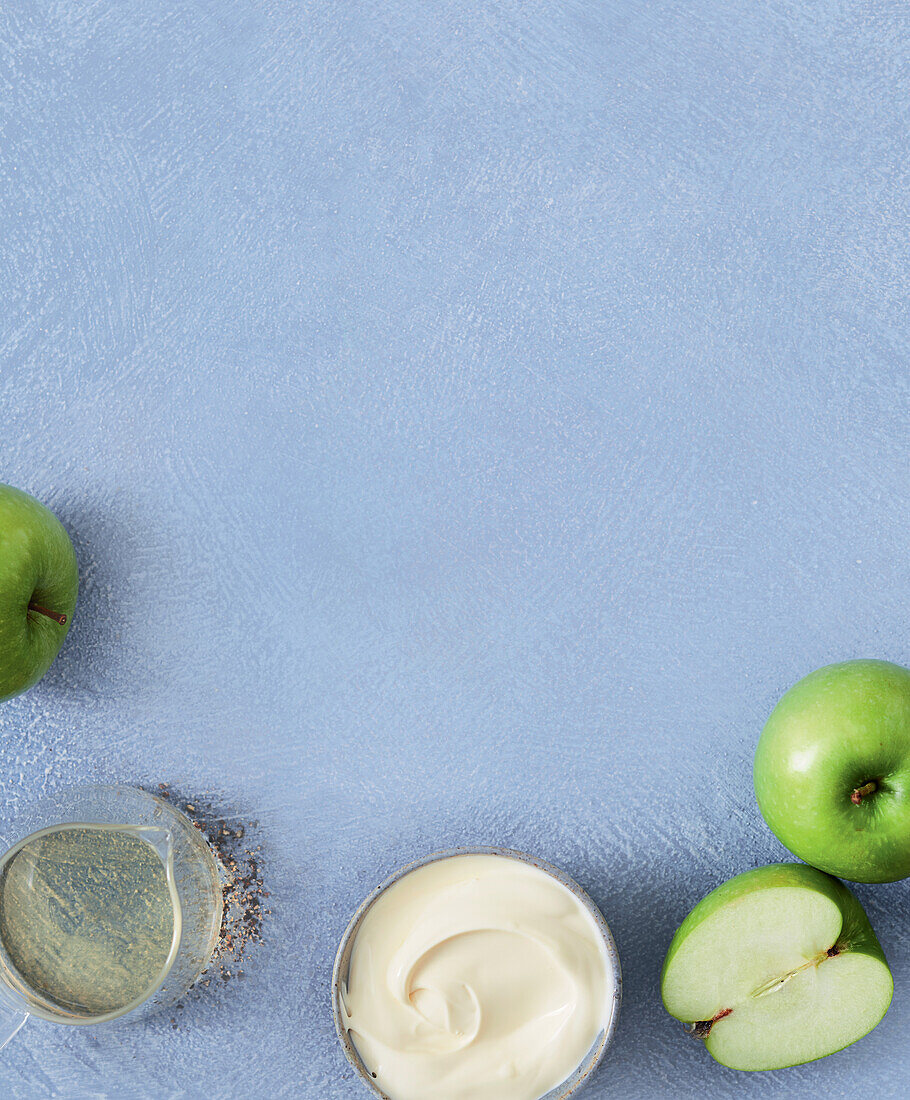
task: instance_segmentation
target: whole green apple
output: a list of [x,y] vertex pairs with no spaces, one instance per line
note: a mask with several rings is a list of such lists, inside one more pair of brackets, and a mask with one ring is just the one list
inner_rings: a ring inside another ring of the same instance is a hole
[[801,680],[781,698],[763,729],[754,759],[754,785],[759,806],[768,825],[784,845],[809,864],[844,878],[861,882],[887,882],[910,876],[910,669],[879,660],[854,660],[821,668]]
[[69,630],[77,599],[78,575],[75,552],[67,532],[52,512],[26,493],[0,483],[0,700],[8,699],[34,685],[47,671]]
[[893,979],[881,948],[860,902],[842,883],[817,869],[801,864],[775,864],[741,874],[715,889],[692,910],[675,934],[661,974],[661,994],[668,1013],[687,1024],[690,1035],[705,1042],[708,1052],[720,1063],[738,1070],[771,1070],[799,1064],[832,1054],[867,1034],[883,1018],[893,995]]

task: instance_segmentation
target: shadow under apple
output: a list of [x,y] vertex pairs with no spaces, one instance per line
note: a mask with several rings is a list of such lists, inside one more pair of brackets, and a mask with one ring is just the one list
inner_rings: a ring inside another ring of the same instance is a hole
[[93,696],[103,693],[117,693],[127,690],[135,674],[136,655],[132,654],[131,629],[137,613],[137,595],[133,581],[139,548],[151,542],[151,530],[143,531],[136,518],[102,505],[73,504],[55,507],[55,512],[69,533],[75,549],[79,571],[79,596],[69,632],[56,658],[43,678],[32,690],[58,696]]

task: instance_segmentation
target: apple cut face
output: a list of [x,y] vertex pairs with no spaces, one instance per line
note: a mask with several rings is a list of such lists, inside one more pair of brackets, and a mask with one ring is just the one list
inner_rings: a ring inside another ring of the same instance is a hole
[[740,1071],[777,1069],[819,1059],[852,1043],[873,1029],[888,1009],[893,989],[892,977],[862,907],[845,886],[824,873],[799,865],[776,865],[736,877],[702,901],[679,929],[668,954],[662,979],[662,995],[669,1014],[689,1024],[692,1035],[705,1041],[708,1051],[720,1063]]
[[778,1069],[818,1059],[842,1049],[868,1033],[880,1022],[890,1003],[893,987],[890,972],[880,960],[858,953],[848,953],[808,964],[805,969],[766,992],[738,1004],[732,1013],[713,1025],[705,1041],[707,1049],[718,1062],[732,1068],[744,1070]]

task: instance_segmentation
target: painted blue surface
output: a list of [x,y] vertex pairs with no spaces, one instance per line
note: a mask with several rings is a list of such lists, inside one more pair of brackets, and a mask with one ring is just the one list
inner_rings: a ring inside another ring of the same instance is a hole
[[895,970],[897,998],[883,1025],[854,1048],[815,1066],[762,1076],[720,1069],[661,1012],[657,971],[673,928],[697,898],[731,873],[786,856],[758,817],[750,785],[751,754],[762,722],[782,690],[817,664],[861,654],[908,662],[908,456],[907,9],[899,0],[435,1],[7,0],[0,11],[0,476],[52,505],[74,534],[83,578],[82,600],[66,648],[41,686],[0,709],[0,826],[41,792],[85,779],[174,784],[258,825],[274,913],[244,980],[192,994],[178,1022],[90,1031],[31,1024],[0,1057],[3,1098],[366,1098],[341,1059],[332,1031],[327,990],[333,951],[349,915],[375,882],[412,857],[461,842],[520,846],[562,866],[589,889],[613,926],[626,972],[626,999],[615,1048],[588,1097],[855,1096],[859,1080],[883,1096],[902,1095],[910,1065],[909,885],[859,888]]

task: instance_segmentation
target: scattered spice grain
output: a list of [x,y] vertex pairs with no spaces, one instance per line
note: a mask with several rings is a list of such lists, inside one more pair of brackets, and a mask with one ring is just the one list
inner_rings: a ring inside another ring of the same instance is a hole
[[264,888],[261,847],[244,844],[248,831],[254,835],[259,823],[255,821],[237,824],[234,817],[223,817],[215,805],[199,797],[189,800],[166,784],[162,783],[157,786],[159,795],[184,812],[205,836],[213,851],[222,873],[223,915],[219,939],[211,962],[197,983],[203,987],[208,985],[211,978],[218,976],[224,981],[246,977],[240,963],[247,963],[250,949],[263,943],[265,922],[272,910],[263,904],[271,895]]

